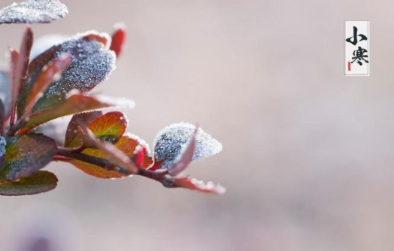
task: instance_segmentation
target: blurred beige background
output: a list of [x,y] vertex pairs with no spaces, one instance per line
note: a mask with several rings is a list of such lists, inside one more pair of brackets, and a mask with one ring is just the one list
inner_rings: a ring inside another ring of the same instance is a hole
[[[223,143],[225,149],[221,154],[194,164],[187,171],[195,177],[220,182],[229,189],[223,197],[181,190],[165,190],[160,184],[138,177],[116,181],[95,179],[68,165],[55,163],[48,168],[57,174],[60,181],[57,189],[49,193],[28,197],[0,198],[0,250],[21,251],[31,237],[42,236],[50,239],[59,251],[158,250],[196,250],[334,251],[388,251],[394,248],[394,104],[393,44],[394,38],[394,2],[387,0],[382,1],[248,0],[132,0],[125,1],[63,0],[71,13],[64,19],[49,25],[33,25],[36,36],[54,33],[72,34],[92,29],[111,32],[114,23],[121,21],[128,26],[128,42],[117,68],[108,81],[100,86],[103,92],[118,97],[130,97],[138,103],[136,109],[126,111],[130,121],[129,130],[150,142],[161,128],[174,122],[187,121],[196,123]],[[371,20],[371,77],[344,77],[344,20]],[[8,43],[18,48],[24,25],[1,25],[0,30],[0,49],[6,51]],[[10,1],[0,0],[1,6],[9,5]]]

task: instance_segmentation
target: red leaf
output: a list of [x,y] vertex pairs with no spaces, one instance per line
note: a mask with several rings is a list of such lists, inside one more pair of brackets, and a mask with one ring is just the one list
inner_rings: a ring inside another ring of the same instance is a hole
[[90,33],[88,34],[83,36],[83,38],[91,40],[95,40],[101,43],[102,43],[105,48],[108,48],[109,36],[106,34]]
[[82,140],[80,135],[78,131],[78,126],[82,125],[87,125],[96,118],[102,115],[102,111],[91,111],[93,112],[88,112],[77,114],[73,116],[69,123],[66,131],[65,142],[64,146],[72,148],[79,147],[82,145]]
[[17,112],[18,118],[22,116],[25,110],[27,97],[29,96],[32,89],[43,69],[50,61],[54,59],[61,47],[61,45],[55,45],[38,56],[31,62],[30,61],[28,72],[28,77],[24,87],[21,91],[19,98],[17,102]]
[[66,68],[70,65],[71,61],[71,57],[69,55],[65,55],[57,59],[52,60],[47,66],[44,70],[39,76],[35,84],[26,101],[26,107],[25,114],[30,114],[35,104],[42,95],[47,89],[52,82],[57,80]]
[[[149,152],[147,150],[148,147],[146,143],[142,140],[137,137],[137,136],[129,134],[125,134],[119,141],[115,143],[115,145],[118,149],[122,150],[125,154],[131,158],[132,157],[136,157],[136,165],[139,167],[146,169],[152,165],[153,161],[152,157],[151,157]],[[141,150],[136,153],[137,146],[141,146]],[[137,156],[134,155],[137,154]]]
[[175,186],[186,188],[193,190],[196,190],[201,192],[219,194],[223,194],[227,191],[224,187],[219,184],[215,184],[212,182],[206,182],[195,179],[193,178],[184,177],[180,178],[175,178],[173,182]]
[[[9,74],[11,78],[11,84],[13,80],[13,78],[14,74],[15,76],[16,68],[19,56],[19,52],[13,48],[11,47],[9,48],[10,58],[10,70]],[[12,92],[14,90],[11,90],[11,94]],[[12,93],[11,97],[13,95]]]
[[125,41],[126,35],[125,28],[123,24],[118,24],[116,25],[115,26],[115,30],[112,35],[112,41],[110,49],[114,51],[118,59],[122,51]]
[[33,42],[33,35],[32,31],[29,26],[26,30],[23,37],[19,55],[13,72],[12,83],[11,115],[11,119],[10,124],[13,125],[15,120],[16,103],[19,95],[25,83],[27,77],[30,54]]
[[6,113],[5,122],[10,117],[11,111],[12,93],[13,89],[12,86],[13,76],[15,75],[16,67],[19,55],[19,52],[13,48],[9,47],[10,66],[6,73],[6,71],[2,72],[2,79],[1,85],[2,93],[4,96],[3,102],[4,102],[6,107],[5,108]]

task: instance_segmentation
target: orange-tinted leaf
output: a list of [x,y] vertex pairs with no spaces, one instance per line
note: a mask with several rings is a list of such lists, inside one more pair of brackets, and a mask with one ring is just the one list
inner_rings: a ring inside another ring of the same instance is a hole
[[4,158],[0,172],[1,179],[16,180],[28,176],[42,168],[52,160],[57,150],[56,144],[53,139],[47,137],[41,134],[27,134],[20,136],[16,136],[8,138]]
[[114,53],[104,46],[103,41],[98,41],[97,37],[101,37],[110,36],[103,34],[99,34],[95,32],[89,32],[69,39],[60,44],[53,47],[35,58],[31,63],[29,67],[29,76],[24,89],[18,101],[18,115],[23,114],[26,106],[26,100],[44,66],[51,60],[59,58],[64,53],[69,54],[72,58],[72,62],[57,81],[53,82],[47,90],[34,106],[33,112],[42,111],[51,108],[60,104],[66,99],[68,93],[72,90],[77,90],[81,92],[85,92],[89,91],[106,79],[115,68],[116,57]]
[[220,184],[216,184],[210,181],[211,182],[206,182],[195,179],[193,178],[184,177],[180,178],[174,178],[173,182],[176,186],[198,191],[208,193],[220,194],[224,194],[227,190],[222,186]]
[[118,24],[115,26],[115,30],[112,35],[112,41],[110,49],[115,52],[115,53],[118,59],[122,51],[125,41],[126,35],[125,28],[123,24]]
[[66,68],[70,65],[71,61],[71,57],[65,54],[64,56],[57,59],[52,60],[43,71],[39,76],[35,84],[26,101],[26,109],[25,114],[30,114],[35,104],[42,95],[47,89],[52,82],[57,80]]
[[[88,174],[100,178],[120,178],[125,176],[117,171],[108,171],[101,167],[96,165],[91,164],[81,161],[72,159],[69,162]],[[114,146],[128,156],[131,157],[134,155],[137,146],[141,144],[139,140],[135,137],[131,135],[126,134],[119,139],[114,145]],[[102,158],[106,158],[106,154],[102,151],[98,149],[87,148],[81,152],[91,156]],[[146,168],[150,166],[153,162],[151,157],[146,153],[141,164],[141,168]]]
[[59,19],[67,15],[68,11],[66,6],[57,0],[29,0],[19,3],[15,3],[0,10],[0,24],[19,23],[48,23]]
[[107,48],[109,47],[109,43],[110,37],[105,33],[100,34],[96,33],[89,33],[86,35],[82,37],[91,40],[95,40],[103,44],[104,47]]
[[90,123],[88,127],[92,132],[96,138],[113,143],[119,140],[124,133],[127,127],[127,120],[122,112],[109,112],[95,119]]
[[105,155],[107,160],[114,165],[118,167],[121,172],[133,174],[138,172],[138,168],[128,155],[126,155],[123,151],[119,149],[115,146],[109,143],[96,139],[93,134],[90,130],[87,130],[88,134],[91,139],[91,140],[95,141],[95,143],[96,147],[102,151]]
[[[122,150],[127,156],[132,157],[136,152],[136,150],[138,146],[142,146],[144,150],[149,148],[149,147],[145,142],[138,137],[134,135],[130,134],[125,134],[125,135],[121,137],[121,138],[115,145],[118,149]],[[145,169],[151,166],[153,162],[153,160],[148,151],[144,151],[143,156],[143,157],[140,162],[139,166]]]
[[18,134],[22,134],[27,132],[41,124],[57,118],[73,114],[78,113],[94,110],[111,106],[111,104],[102,102],[94,97],[82,94],[74,94],[67,99],[61,104],[53,108],[42,111],[36,112],[30,115],[28,120],[25,126],[20,130]]
[[58,179],[53,173],[46,171],[39,171],[29,176],[21,179],[17,181],[11,182],[13,181],[7,181],[0,184],[0,195],[7,196],[12,196],[29,195],[41,193],[49,191],[53,189],[57,186]]
[[75,148],[76,147],[80,147],[82,144],[82,140],[80,135],[78,131],[78,127],[82,124],[87,125],[96,118],[102,115],[102,111],[90,111],[92,112],[87,112],[74,115],[70,121],[67,128],[65,139],[65,147]]
[[[107,170],[99,166],[85,162],[79,160],[71,159],[73,160],[68,160],[67,162],[73,165],[87,174],[100,178],[106,179],[113,178],[121,178],[125,177],[124,175],[114,170],[112,171]],[[100,150],[94,149],[86,149],[82,152],[84,153],[92,156],[105,158]]]

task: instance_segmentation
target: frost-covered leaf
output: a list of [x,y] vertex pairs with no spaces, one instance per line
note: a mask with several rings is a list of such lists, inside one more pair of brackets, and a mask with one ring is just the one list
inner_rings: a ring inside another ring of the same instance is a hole
[[125,28],[124,24],[116,24],[114,28],[115,28],[115,30],[112,35],[112,42],[110,48],[110,49],[114,51],[118,59],[121,53],[125,42],[126,34]]
[[23,113],[26,105],[26,98],[29,94],[43,68],[49,61],[60,57],[65,53],[69,54],[72,58],[72,62],[69,67],[65,70],[60,78],[52,84],[36,104],[33,109],[34,112],[41,111],[52,107],[58,105],[64,101],[68,93],[72,90],[77,90],[81,92],[85,92],[89,91],[106,79],[111,72],[115,69],[115,65],[116,57],[113,51],[109,50],[106,44],[102,44],[104,40],[110,41],[110,37],[106,34],[99,34],[95,32],[90,32],[79,35],[51,48],[35,58],[31,63],[29,67],[29,73],[25,87],[22,92],[18,102],[18,114],[20,117]]
[[7,181],[0,184],[0,195],[7,196],[12,196],[29,195],[41,193],[49,191],[53,189],[57,186],[58,179],[53,173],[46,171],[39,171],[29,176],[21,179],[17,181],[11,182],[13,181]]
[[[67,162],[72,164],[84,172],[90,175],[100,178],[120,178],[125,177],[125,175],[115,170],[109,171],[99,166],[78,160],[73,159]],[[142,140],[134,135],[126,134],[119,139],[114,145],[118,149],[131,158],[135,153],[137,146],[140,145],[147,147],[147,143]],[[86,148],[88,149],[83,150],[82,153],[91,156],[102,158],[106,158],[106,154],[102,151],[98,149]],[[150,166],[153,162],[149,152],[144,154],[144,156],[141,165],[142,168],[146,168]]]
[[51,161],[57,150],[56,143],[52,139],[40,134],[28,134],[20,136],[8,137],[4,158],[0,172],[1,177],[11,181],[26,177],[41,169]]
[[9,23],[48,23],[59,19],[65,17],[68,13],[67,7],[58,0],[30,0],[19,3],[14,3],[11,5],[0,10],[0,24]]
[[196,138],[198,130],[197,126],[195,129],[192,137],[184,151],[181,154],[176,162],[172,166],[168,168],[168,173],[172,176],[176,176],[184,170],[186,169],[186,168],[193,159],[194,151],[195,153],[196,143]]
[[189,189],[207,193],[222,194],[226,193],[226,189],[222,186],[220,184],[216,184],[211,181],[207,182],[202,181],[194,178],[184,177],[180,178],[176,178],[173,180],[173,184],[177,187],[181,187]]
[[35,104],[42,95],[47,89],[50,84],[54,81],[58,79],[64,70],[70,65],[71,61],[71,57],[66,54],[59,58],[51,61],[48,64],[44,69],[39,76],[28,97],[27,96],[25,114],[30,114]]
[[18,134],[22,134],[27,132],[36,127],[44,123],[57,118],[82,112],[84,112],[112,106],[112,105],[101,101],[94,97],[82,94],[73,94],[61,104],[52,108],[37,112],[36,112],[29,116],[26,125],[20,130]]
[[[187,123],[178,123],[166,127],[158,133],[154,141],[154,154],[156,161],[162,162],[162,168],[168,168],[175,164],[193,136],[196,127],[194,125]],[[192,160],[195,161],[199,159],[209,157],[218,153],[222,150],[222,144],[211,136],[199,128],[196,137],[195,149]]]
[[92,131],[96,138],[113,143],[119,140],[125,131],[127,127],[127,120],[124,115],[124,114],[120,112],[115,111],[113,112],[109,112],[95,119],[89,124],[88,128]]
[[92,112],[87,112],[74,115],[70,121],[68,125],[66,133],[64,146],[66,147],[73,148],[80,147],[82,144],[82,140],[80,135],[78,131],[78,126],[85,125],[89,125],[91,121],[92,121],[96,118],[102,115],[102,111],[90,111]]

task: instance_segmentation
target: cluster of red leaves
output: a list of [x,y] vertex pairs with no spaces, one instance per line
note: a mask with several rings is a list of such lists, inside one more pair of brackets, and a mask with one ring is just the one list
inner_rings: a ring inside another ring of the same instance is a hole
[[[187,177],[179,177],[193,159],[196,146],[197,127],[187,146],[182,152],[173,165],[167,168],[161,168],[161,162],[152,157],[145,143],[136,136],[126,133],[127,121],[124,114],[119,111],[103,113],[100,109],[117,105],[86,93],[109,75],[112,70],[111,64],[121,53],[125,38],[125,31],[123,27],[116,28],[112,36],[90,32],[76,37],[71,41],[55,45],[41,54],[31,61],[30,56],[33,43],[33,31],[28,27],[25,31],[19,52],[11,47],[9,51],[10,59],[7,82],[0,79],[1,90],[9,86],[10,99],[0,100],[0,137],[6,142],[5,151],[0,152],[0,195],[23,195],[41,193],[55,188],[58,180],[53,173],[40,170],[52,161],[63,161],[73,165],[87,174],[100,178],[120,178],[136,175],[155,180],[168,188],[181,187],[204,192],[221,194],[225,192],[224,188],[211,182],[206,183]],[[64,143],[60,145],[53,139],[32,130],[47,122],[68,115],[73,115],[66,132]],[[10,19],[13,9],[5,9],[8,16],[0,17],[6,23],[29,22],[29,16]],[[100,69],[101,78],[97,76],[95,67],[97,63],[93,60],[108,60],[107,64],[103,64]],[[58,6],[60,2],[56,0],[40,0],[44,3],[53,2]],[[85,53],[84,47],[80,44],[85,44],[90,51]],[[34,23],[39,19],[39,15],[34,15]],[[23,7],[28,9],[30,0]],[[35,1],[33,8],[38,8]]]

